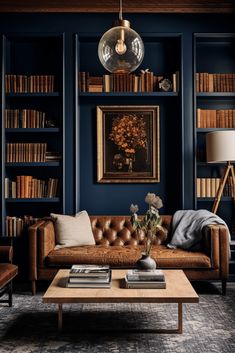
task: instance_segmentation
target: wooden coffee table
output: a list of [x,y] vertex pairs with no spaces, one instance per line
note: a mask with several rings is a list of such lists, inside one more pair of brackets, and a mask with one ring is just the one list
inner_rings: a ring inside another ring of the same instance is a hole
[[126,289],[124,286],[124,278],[127,270],[112,270],[112,285],[110,289],[100,288],[91,288],[87,289],[81,288],[66,288],[65,284],[69,274],[69,270],[59,270],[51,284],[43,297],[43,303],[54,303],[58,304],[58,329],[62,330],[62,305],[66,303],[178,303],[178,321],[176,329],[134,329],[128,330],[128,332],[149,333],[182,333],[183,325],[183,312],[182,303],[199,303],[199,298],[182,270],[164,270],[166,281],[166,289]]

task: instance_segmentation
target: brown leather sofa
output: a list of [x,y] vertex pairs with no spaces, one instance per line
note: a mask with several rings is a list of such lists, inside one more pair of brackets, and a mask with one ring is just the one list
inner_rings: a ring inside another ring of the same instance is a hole
[[3,294],[8,293],[8,299],[0,300],[0,303],[8,303],[10,307],[11,305],[12,307],[12,281],[14,277],[18,274],[18,267],[14,265],[11,263],[13,258],[13,248],[10,246],[0,246],[0,298]]
[[[143,246],[143,240],[138,240],[137,234],[133,230],[128,216],[90,216],[91,223],[96,245],[65,248],[54,250],[56,244],[54,226],[52,220],[41,220],[29,228],[29,277],[32,283],[32,293],[36,294],[36,280],[51,280],[60,268],[68,268],[75,264],[108,264],[113,268],[133,268],[140,257]],[[152,249],[151,255],[155,260],[159,268],[166,269],[183,269],[189,280],[222,280],[222,291],[225,295],[226,289],[226,284],[228,277],[229,255],[229,240],[226,227],[222,225],[211,225],[204,228],[202,244],[203,252],[191,252],[180,249],[170,249],[163,245],[154,245]],[[171,235],[171,224],[172,216],[162,216],[163,220],[163,226],[169,230],[169,235],[168,240]]]

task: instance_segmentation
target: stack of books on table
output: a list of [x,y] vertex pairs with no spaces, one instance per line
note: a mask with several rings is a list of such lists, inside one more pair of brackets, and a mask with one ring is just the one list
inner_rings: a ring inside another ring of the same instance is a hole
[[111,271],[109,266],[105,265],[73,265],[70,270],[69,275],[68,281],[66,286],[70,288],[110,288],[111,284]]
[[126,288],[135,289],[162,289],[166,288],[166,284],[165,277],[163,271],[158,269],[152,270],[145,270],[131,269],[133,270],[128,270],[125,279],[126,284]]

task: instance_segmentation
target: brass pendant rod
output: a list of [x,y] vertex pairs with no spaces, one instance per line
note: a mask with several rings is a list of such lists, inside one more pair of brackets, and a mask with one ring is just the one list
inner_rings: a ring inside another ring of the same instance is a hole
[[122,9],[122,0],[120,0],[119,3],[119,20],[123,20]]

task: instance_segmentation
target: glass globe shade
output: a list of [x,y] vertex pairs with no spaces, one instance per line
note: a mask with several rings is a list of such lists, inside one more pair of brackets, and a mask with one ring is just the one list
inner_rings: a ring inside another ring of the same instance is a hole
[[100,60],[102,64],[109,72],[114,73],[129,73],[137,69],[141,63],[143,59],[144,55],[144,45],[142,40],[138,33],[129,27],[120,26],[116,26],[105,32],[100,41],[98,47],[98,55]]

